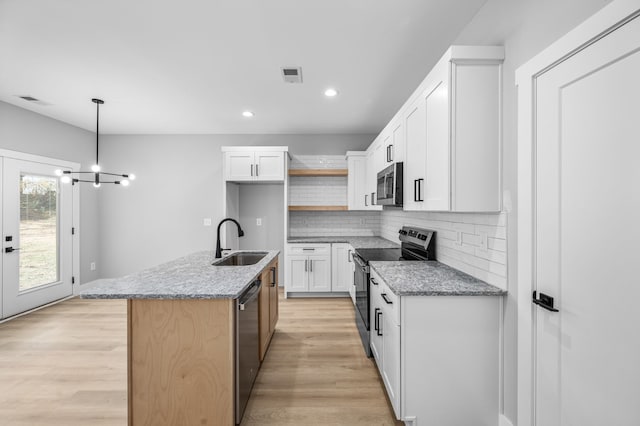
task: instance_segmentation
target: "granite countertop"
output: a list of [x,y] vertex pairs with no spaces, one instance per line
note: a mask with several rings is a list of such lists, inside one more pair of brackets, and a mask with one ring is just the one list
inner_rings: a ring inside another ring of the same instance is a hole
[[506,291],[482,281],[462,272],[436,261],[395,261],[391,262],[373,261],[369,264],[379,275],[381,279],[385,282],[393,293],[399,296],[499,296],[506,295]]
[[323,236],[319,237],[291,237],[287,239],[287,243],[303,243],[307,244],[334,243],[348,243],[355,249],[382,248],[400,248],[399,244],[380,237],[345,236]]
[[[82,292],[79,297],[89,299],[211,299],[226,298],[237,299],[280,252],[276,250],[268,252],[264,258],[254,265],[240,266],[214,266],[214,252],[209,251],[199,252],[120,278],[102,280],[95,286]],[[237,250],[229,253],[248,252],[257,252],[254,250]]]

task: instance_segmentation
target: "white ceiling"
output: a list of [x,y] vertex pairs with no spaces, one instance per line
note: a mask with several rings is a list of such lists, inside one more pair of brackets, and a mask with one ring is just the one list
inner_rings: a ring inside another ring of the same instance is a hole
[[[192,134],[225,133],[375,133],[380,130],[486,0],[108,0],[0,0],[0,100],[90,130],[95,130],[95,105],[89,100],[95,96],[106,100],[101,112],[101,133]],[[302,66],[304,82],[301,86],[282,82],[280,66]],[[341,92],[335,99],[326,98],[322,91],[331,85]],[[32,104],[17,97],[29,94],[51,105]],[[256,112],[251,120],[240,115],[245,108]]]

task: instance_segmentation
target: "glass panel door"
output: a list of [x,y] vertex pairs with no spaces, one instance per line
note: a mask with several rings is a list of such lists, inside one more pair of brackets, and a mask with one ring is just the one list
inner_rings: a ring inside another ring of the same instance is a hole
[[59,183],[58,178],[28,174],[22,174],[20,178],[20,218],[19,239],[20,243],[19,264],[19,288],[20,292],[44,285],[59,281],[58,254],[59,243],[58,238],[58,187]]
[[71,295],[73,291],[72,284],[72,185],[62,185],[54,172],[60,165],[19,160],[5,157],[2,161],[2,307],[1,316],[5,318]]

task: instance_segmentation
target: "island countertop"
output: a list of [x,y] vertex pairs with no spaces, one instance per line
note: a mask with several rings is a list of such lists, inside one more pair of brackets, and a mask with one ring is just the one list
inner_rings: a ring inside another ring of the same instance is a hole
[[[279,254],[279,250],[267,251],[267,255],[256,264],[241,266],[216,266],[211,264],[216,260],[212,251],[197,252],[142,271],[119,278],[101,280],[97,285],[82,292],[79,297],[87,299],[219,299],[223,298],[237,299],[259,275]],[[228,254],[247,252],[257,252],[254,250],[236,250]]]
[[376,271],[393,293],[399,296],[499,296],[506,295],[506,291],[471,276],[437,261],[372,261],[369,266]]

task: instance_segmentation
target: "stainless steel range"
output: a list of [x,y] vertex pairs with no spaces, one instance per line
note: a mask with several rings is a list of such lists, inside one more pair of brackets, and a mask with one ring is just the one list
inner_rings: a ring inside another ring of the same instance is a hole
[[371,351],[369,345],[370,314],[369,309],[369,288],[370,284],[369,267],[369,261],[418,261],[435,260],[435,231],[413,227],[405,226],[399,230],[399,238],[401,242],[401,248],[381,249],[357,249],[353,256],[356,267],[354,275],[354,282],[356,289],[356,323],[367,356],[371,358]]

